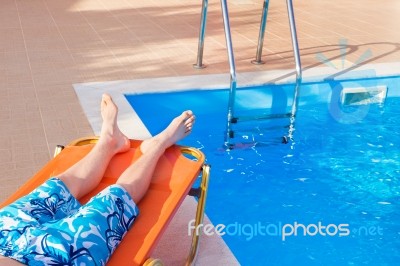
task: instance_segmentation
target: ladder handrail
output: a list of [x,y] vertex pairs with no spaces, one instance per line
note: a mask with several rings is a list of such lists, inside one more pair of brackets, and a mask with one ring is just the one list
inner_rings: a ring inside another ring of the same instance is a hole
[[[292,43],[294,53],[294,57],[296,66],[296,81],[302,79],[302,73],[300,55],[298,45],[298,41],[296,29],[294,16],[293,5],[292,0],[287,0],[287,5],[289,22],[290,26]],[[205,32],[207,16],[208,0],[202,0],[202,8],[200,25],[198,43],[198,49],[197,62],[193,66],[196,68],[203,68],[205,67],[202,62],[203,56],[204,44]],[[263,6],[263,10],[260,25],[259,36],[257,50],[256,55],[256,59],[251,62],[259,64],[265,63],[261,59],[262,51],[267,19],[268,8],[269,4],[269,0],[264,0]],[[225,6],[222,3],[221,1],[221,6]],[[229,20],[228,22],[228,28],[229,26]],[[227,13],[227,9],[225,12]],[[225,5],[226,7],[226,0]]]
[[263,9],[260,23],[259,34],[258,43],[257,47],[256,56],[255,60],[252,60],[251,63],[256,64],[265,64],[265,61],[262,61],[261,57],[262,53],[263,46],[267,19],[268,12],[269,0],[264,0],[263,7]]
[[207,16],[208,0],[203,0],[202,5],[201,18],[199,31],[198,44],[198,51],[197,60],[195,64],[193,64],[193,67],[199,69],[205,68],[205,66],[202,61],[203,60],[204,42],[206,26]]
[[301,81],[302,77],[302,73],[300,55],[298,43],[297,33],[296,28],[294,14],[292,0],[287,0],[287,5],[289,22],[291,34],[292,43],[296,68],[296,84]]
[[229,16],[227,4],[227,0],[221,0],[221,6],[223,18],[224,27],[226,43],[229,62],[230,70],[230,87],[228,105],[228,109],[227,122],[225,140],[225,146],[229,147],[230,143],[229,141],[231,137],[231,125],[233,117],[234,111],[234,104],[236,92],[236,88],[237,82],[235,62],[233,50],[232,45],[231,31],[230,29]]
[[[287,0],[286,2],[287,6],[289,23],[291,34],[292,45],[294,54],[296,73],[296,83],[302,79],[302,73],[300,55],[296,28],[292,0]],[[262,13],[260,25],[258,42],[256,56],[255,60],[252,60],[252,63],[257,64],[264,64],[265,62],[261,60],[264,39],[267,20],[269,1],[271,0],[264,0]]]
[[302,72],[300,56],[297,34],[294,15],[293,6],[292,0],[287,0],[288,15],[290,27],[292,43],[296,68],[296,81],[293,100],[291,114],[289,130],[288,134],[288,138],[293,141],[293,133],[295,129],[295,119],[297,111],[298,104],[299,98],[299,92],[300,86],[302,79]]
[[[229,19],[229,14],[227,4],[227,0],[221,0],[221,6],[223,18],[225,36],[230,70],[230,86],[228,104],[227,120],[224,145],[227,149],[232,147],[231,139],[233,136],[232,123],[236,123],[237,118],[234,117],[234,105],[236,94],[236,90],[237,82],[235,61],[234,57]],[[290,124],[288,136],[291,140],[293,135],[295,118],[297,110],[299,90],[302,78],[302,73],[300,55],[294,16],[292,0],[287,0],[287,6],[290,29],[296,69],[296,83],[295,87],[290,120]],[[261,21],[259,38],[257,53],[255,62],[261,61],[262,43],[261,38],[263,41],[269,0],[264,0],[263,13]]]

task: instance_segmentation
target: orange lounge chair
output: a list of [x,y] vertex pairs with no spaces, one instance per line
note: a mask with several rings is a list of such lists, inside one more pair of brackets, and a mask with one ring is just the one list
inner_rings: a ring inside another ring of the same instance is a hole
[[[146,195],[139,203],[140,214],[120,245],[112,256],[107,265],[113,266],[136,265],[162,265],[161,260],[149,258],[152,252],[164,231],[187,194],[198,197],[195,225],[199,225],[203,222],[205,203],[207,193],[209,173],[209,166],[204,163],[205,159],[204,154],[197,149],[175,145],[169,148],[160,159],[148,191]],[[2,207],[25,195],[41,184],[50,177],[59,174],[85,156],[97,141],[97,137],[76,140],[65,147],[58,146],[55,153],[55,157],[49,162],[34,176],[23,185],[16,192],[0,205]],[[117,154],[111,161],[99,186],[89,194],[78,200],[83,204],[109,184],[113,184],[124,170],[141,155],[139,148],[141,141],[131,140],[131,149],[125,153]],[[199,236],[193,233],[192,244],[186,265],[190,265],[194,262],[198,248]],[[199,188],[191,189],[194,183],[200,175],[202,180]]]

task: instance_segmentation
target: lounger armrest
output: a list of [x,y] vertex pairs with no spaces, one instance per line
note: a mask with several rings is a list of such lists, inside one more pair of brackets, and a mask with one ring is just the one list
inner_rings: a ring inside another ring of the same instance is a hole
[[[210,170],[210,165],[206,164],[204,164],[202,168],[202,180],[199,188],[200,190],[200,195],[198,199],[198,203],[196,212],[195,227],[197,229],[199,225],[203,223],[205,208],[206,201],[208,189]],[[200,234],[196,234],[194,233],[192,238],[192,242],[190,252],[186,262],[186,266],[189,266],[194,264],[197,255],[200,237]]]

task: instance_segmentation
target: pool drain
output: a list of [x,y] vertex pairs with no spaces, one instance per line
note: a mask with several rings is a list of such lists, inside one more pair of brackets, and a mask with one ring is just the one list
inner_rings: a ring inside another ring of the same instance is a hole
[[376,103],[381,104],[385,101],[387,94],[387,86],[378,86],[374,87],[364,87],[348,88],[344,88],[341,93],[341,101],[342,105],[348,106],[355,105],[361,105],[374,104]]

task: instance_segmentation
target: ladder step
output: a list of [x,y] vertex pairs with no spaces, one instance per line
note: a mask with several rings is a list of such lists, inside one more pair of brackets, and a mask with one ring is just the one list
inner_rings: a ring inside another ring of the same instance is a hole
[[266,114],[251,116],[241,116],[233,118],[231,122],[234,123],[240,122],[243,121],[263,120],[275,119],[286,118],[290,118],[292,114],[291,113],[287,113],[285,114]]
[[268,139],[259,140],[255,140],[251,141],[252,140],[244,141],[234,142],[228,147],[231,149],[246,149],[256,147],[268,147],[291,143],[290,142],[292,141],[286,136],[281,136],[283,137],[272,137]]

